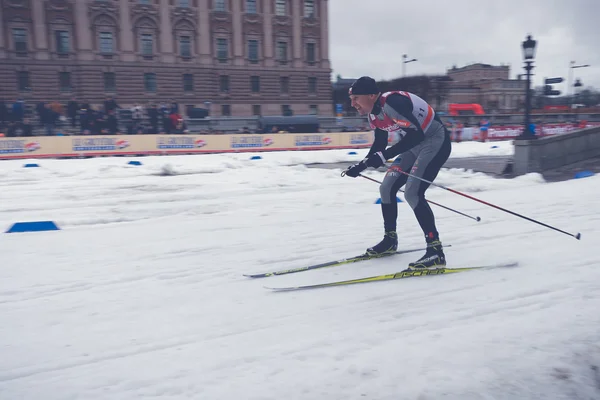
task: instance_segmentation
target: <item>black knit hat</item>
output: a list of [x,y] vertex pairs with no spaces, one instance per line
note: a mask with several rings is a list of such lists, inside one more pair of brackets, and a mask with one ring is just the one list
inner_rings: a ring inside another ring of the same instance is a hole
[[352,85],[349,90],[349,95],[360,95],[377,94],[380,92],[375,80],[372,78],[367,76],[363,76],[356,80]]

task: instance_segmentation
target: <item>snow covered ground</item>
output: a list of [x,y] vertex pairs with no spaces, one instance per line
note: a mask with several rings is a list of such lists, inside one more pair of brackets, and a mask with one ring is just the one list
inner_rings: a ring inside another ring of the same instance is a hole
[[[19,221],[55,220],[62,231],[0,235],[0,399],[52,400],[201,399],[215,400],[318,399],[462,399],[599,399],[600,393],[600,254],[595,246],[600,241],[600,176],[548,184],[536,173],[507,181],[461,170],[442,170],[437,182],[573,233],[582,232],[581,241],[437,188],[429,189],[429,199],[483,218],[479,223],[439,208],[434,208],[449,262],[454,267],[518,260],[520,267],[288,293],[269,292],[264,286],[288,286],[362,277],[400,271],[421,253],[259,280],[246,279],[242,274],[313,264],[358,254],[383,237],[377,185],[364,179],[340,178],[341,170],[308,168],[303,163],[357,161],[367,150],[351,155],[344,151],[261,153],[261,160],[250,160],[251,154],[240,154],[139,158],[143,166],[127,166],[127,158],[37,161],[41,168],[21,168],[25,161],[0,161],[0,229]],[[398,204],[401,248],[423,245],[422,235],[408,205]],[[512,152],[510,142],[454,144],[454,157]],[[383,174],[372,170],[368,175],[381,180]]]

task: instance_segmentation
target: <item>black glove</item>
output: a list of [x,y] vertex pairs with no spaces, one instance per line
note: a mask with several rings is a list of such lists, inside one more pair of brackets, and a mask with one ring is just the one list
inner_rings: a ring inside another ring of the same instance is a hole
[[355,178],[359,176],[359,174],[367,168],[367,166],[364,161],[362,161],[349,167],[344,171],[344,175],[346,175]]
[[383,153],[383,152],[380,151],[371,155],[366,161],[366,166],[374,168],[378,168],[384,165],[387,160]]

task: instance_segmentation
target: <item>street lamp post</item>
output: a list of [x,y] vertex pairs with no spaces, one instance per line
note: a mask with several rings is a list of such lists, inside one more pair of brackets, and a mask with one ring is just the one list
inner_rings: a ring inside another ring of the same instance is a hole
[[580,89],[583,85],[580,79],[576,79],[576,81],[573,86],[574,88],[574,93],[572,97],[571,104],[572,111],[575,113],[575,120],[577,123],[579,119],[578,116],[578,112],[577,110],[579,102],[579,94]]
[[408,57],[407,54],[403,54],[402,57],[403,58],[402,65],[402,76],[404,77],[406,74],[406,64],[417,61],[418,60],[414,58],[410,60],[407,60]]
[[590,65],[589,64],[579,65],[575,65],[576,63],[575,61],[571,61],[570,64],[568,79],[567,86],[567,95],[568,97],[571,93],[571,85],[573,73],[573,70],[579,68],[583,68],[590,67]]
[[580,79],[576,79],[576,80],[573,86],[575,88],[574,91],[574,95],[576,98],[579,94],[579,87],[580,89],[583,85]]
[[212,102],[210,101],[204,101],[204,104],[206,108],[207,112],[208,129],[210,132],[211,128],[212,119],[211,112],[211,106]]
[[531,71],[534,67],[532,66],[535,55],[537,41],[532,39],[531,35],[528,35],[527,40],[522,43],[523,54],[525,62],[524,68],[526,71],[526,86],[525,109],[525,113],[524,132],[515,139],[525,140],[536,139],[535,135],[531,128]]

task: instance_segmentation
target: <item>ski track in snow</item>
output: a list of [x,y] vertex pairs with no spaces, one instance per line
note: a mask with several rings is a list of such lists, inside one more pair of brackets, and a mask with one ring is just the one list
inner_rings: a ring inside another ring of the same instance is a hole
[[[594,245],[598,240],[600,177],[549,184],[535,173],[507,181],[462,170],[442,170],[436,182],[582,236],[580,241],[437,188],[430,188],[427,198],[483,219],[478,223],[432,205],[438,225],[450,267],[518,261],[519,267],[464,272],[460,274],[283,293],[267,291],[263,286],[294,286],[399,272],[421,252],[265,279],[248,279],[241,275],[297,267],[356,255],[382,238],[378,186],[363,179],[339,178],[340,171],[309,168],[297,164],[329,161],[354,163],[365,155],[362,149],[356,157],[337,151],[262,154],[260,162],[249,161],[250,154],[142,158],[143,167],[128,167],[124,158],[77,160],[41,160],[39,169],[22,169],[23,161],[0,162],[0,227],[27,220],[53,220],[63,229],[58,232],[0,235],[0,399],[91,400],[152,398],[169,399],[406,399],[429,400],[595,399],[600,397],[600,257]],[[422,234],[407,203],[399,203],[398,228],[401,249],[423,246]],[[478,142],[454,145],[456,156],[486,154]],[[494,151],[509,152],[510,146],[502,142]],[[366,174],[380,180],[384,174],[371,171]]]

